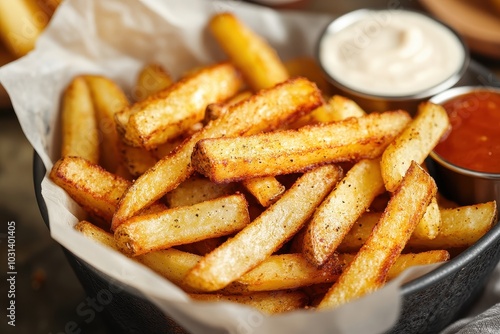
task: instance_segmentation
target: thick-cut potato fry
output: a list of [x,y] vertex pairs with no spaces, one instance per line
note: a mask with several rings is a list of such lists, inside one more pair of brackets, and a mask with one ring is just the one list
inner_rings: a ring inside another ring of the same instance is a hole
[[242,183],[247,190],[252,194],[263,207],[268,207],[278,199],[283,194],[285,190],[285,186],[280,183],[276,178],[272,176],[266,177],[253,178],[242,181]]
[[[414,251],[423,251],[437,249],[451,249],[455,248],[460,249],[471,246],[490,230],[496,221],[496,202],[486,202],[474,205],[440,209],[441,222],[439,232],[433,239],[429,239],[428,236],[422,235],[419,236],[414,232],[407,244],[407,249]],[[358,251],[365,242],[374,227],[378,221],[381,213],[377,212],[367,212],[357,221],[349,233],[347,234],[338,248],[339,251],[348,253]]]
[[448,261],[450,258],[450,253],[446,250],[435,249],[437,250],[433,250],[417,253],[409,253],[401,254],[392,266],[388,272],[387,277],[388,281],[393,279],[400,275],[403,271],[411,267],[421,265],[425,265]]
[[234,194],[189,206],[167,209],[160,212],[133,217],[117,228],[114,234],[117,245],[124,254],[135,256],[156,250],[165,249],[178,245],[186,244],[209,238],[227,235],[238,231],[245,227],[250,221],[247,202],[244,196],[240,194]]
[[83,158],[69,156],[58,160],[54,165],[50,173],[50,179],[63,189],[84,209],[94,217],[110,222],[118,204],[119,200],[125,191],[132,183],[122,178],[107,171],[98,165],[94,164]]
[[30,1],[0,1],[0,40],[16,58],[24,56],[34,48],[36,40],[43,30],[48,22],[51,14],[41,9],[34,3]]
[[256,292],[251,294],[239,295],[207,294],[190,294],[191,298],[198,301],[209,302],[216,302],[221,301],[238,303],[254,307],[264,313],[269,315],[287,312],[304,307],[308,303],[308,298],[305,293],[298,291],[273,291],[271,292]]
[[[188,274],[185,279],[187,284],[197,289],[205,291],[214,291],[223,288],[240,277],[266,259],[297,232],[304,225],[306,221],[339,179],[342,172],[338,166],[328,165],[311,171],[301,176],[282,197],[242,230],[215,250],[204,257]],[[227,266],[227,261],[231,261],[231,265]]]
[[222,13],[214,15],[209,23],[209,29],[231,61],[240,69],[251,88],[255,91],[273,86],[289,79],[289,75],[277,52],[262,38],[249,29],[231,13]]
[[61,109],[62,142],[61,157],[72,156],[78,156],[86,159],[93,163],[99,163],[99,137],[96,116],[91,94],[90,90],[85,80],[82,76],[77,76],[71,82],[63,93],[62,110]]
[[419,106],[417,115],[408,126],[387,148],[384,152],[381,160],[382,170],[382,174],[387,191],[394,191],[405,174],[412,161],[422,164],[425,159],[448,129],[450,125],[447,113],[443,107],[429,102],[423,102]]
[[271,256],[224,289],[224,291],[237,291],[241,288],[241,292],[256,291],[268,291],[293,289],[314,284],[333,282],[339,275],[343,267],[343,263],[339,262],[337,258],[332,257],[325,265],[319,268],[309,263],[302,254],[281,254]]
[[94,224],[86,220],[82,220],[75,225],[75,229],[80,232],[87,237],[101,244],[109,247],[119,252],[119,248],[117,246],[112,233],[108,232]]
[[195,146],[192,157],[192,163],[195,169],[215,182],[225,182],[236,181],[254,177],[285,174],[304,171],[318,165],[329,163],[356,160],[364,158],[371,159],[379,157],[385,148],[404,128],[410,122],[410,116],[405,111],[395,111],[382,113],[372,113],[364,117],[352,118],[328,124],[306,126],[299,129],[264,133],[246,137],[223,137],[200,140]]
[[178,136],[195,124],[203,120],[206,107],[211,103],[221,102],[236,94],[243,85],[238,71],[229,63],[221,63],[212,66],[206,67],[191,74],[163,90],[131,106],[129,110],[125,109],[122,113],[130,115],[127,122],[124,136],[126,143],[135,146],[144,147],[149,150]]
[[[50,173],[50,177],[52,181],[66,191],[70,197],[74,200],[87,212],[92,216],[101,220],[109,227],[113,215],[118,205],[119,200],[130,186],[131,182],[106,170],[100,166],[80,157],[70,157],[60,158],[53,166]],[[165,209],[165,206],[159,202],[157,202],[139,213],[149,212],[150,213]]]
[[369,207],[374,198],[385,191],[383,180],[380,171],[380,163],[379,159],[369,160],[364,159],[355,164],[322,203],[315,212],[307,227],[303,240],[304,244],[302,250],[306,258],[313,264],[320,267],[333,253],[354,224],[358,219]]
[[338,95],[333,95],[327,102],[323,107],[318,108],[311,113],[311,116],[316,122],[327,123],[338,121],[352,117],[361,117],[367,114],[355,101],[348,98]]
[[137,101],[141,101],[154,94],[160,91],[165,89],[174,83],[174,81],[168,72],[159,64],[154,63],[150,63],[145,65],[138,74],[133,92],[134,99]]
[[178,187],[174,189],[165,196],[170,208],[193,205],[201,202],[214,199],[220,197],[229,195],[237,190],[236,184],[215,184],[206,178],[196,174],[185,181],[181,183]]
[[266,130],[273,130],[285,122],[297,118],[319,106],[322,102],[321,93],[313,83],[303,78],[295,78],[267,90],[263,90],[249,98],[229,107],[229,111],[219,118],[209,123],[201,130],[193,134],[190,138],[186,140],[171,154],[158,161],[154,166],[137,179],[122,198],[118,209],[113,219],[113,229],[120,225],[124,220],[131,217],[143,208],[159,199],[166,193],[170,191],[187,178],[194,172],[191,162],[191,157],[194,146],[200,139],[234,135],[243,135],[255,133]]
[[[289,79],[289,74],[276,51],[263,39],[247,27],[231,13],[221,13],[213,16],[209,23],[209,28],[216,39],[229,58],[240,70],[252,89],[256,91],[263,89],[270,88]],[[274,177],[258,178],[242,183],[257,200],[262,206],[266,207],[275,201],[284,192],[284,187]],[[223,109],[219,108],[218,111],[223,113]]]
[[125,94],[117,84],[108,78],[102,76],[90,75],[84,77],[90,89],[94,104],[96,115],[98,131],[101,139],[100,144],[100,153],[99,164],[107,170],[111,172],[116,172],[123,159],[120,151],[121,141],[116,128],[114,118],[115,114],[128,107],[129,102]]
[[129,173],[134,177],[138,177],[155,164],[158,160],[151,151],[149,151],[141,147],[136,147],[123,143],[121,146],[121,153],[123,157],[123,163]]
[[440,210],[441,216],[441,224],[439,233],[435,238],[431,239],[419,237],[414,234],[408,243],[408,248],[417,250],[462,248],[471,246],[487,233],[496,222],[497,216],[497,205],[495,201],[492,201],[483,203],[460,207]]
[[436,193],[437,189],[434,180],[417,163],[413,162],[398,187],[395,191],[379,221],[366,242],[325,296],[318,306],[318,309],[333,308],[372,292],[381,287],[386,281],[388,271],[402,251],[415,227],[422,217],[428,205]]
[[417,225],[413,233],[414,236],[426,239],[432,239],[436,237],[439,233],[441,222],[441,215],[439,209],[438,203],[436,197],[434,197],[428,207],[424,215],[420,221]]

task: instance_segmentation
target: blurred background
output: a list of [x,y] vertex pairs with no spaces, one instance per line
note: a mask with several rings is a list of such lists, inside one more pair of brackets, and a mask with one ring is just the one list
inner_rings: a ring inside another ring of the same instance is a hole
[[[16,222],[16,327],[8,326],[5,317],[0,323],[0,333],[110,333],[100,313],[96,311],[96,318],[90,321],[78,315],[77,308],[83,303],[88,303],[87,298],[78,280],[65,258],[62,248],[52,240],[39,212],[33,189],[32,172],[33,150],[21,129],[7,95],[0,83],[0,216],[2,223],[0,234],[0,254],[1,268],[7,268],[7,222],[12,221]],[[500,8],[499,1],[472,2],[455,0],[429,1],[397,1],[402,7],[429,11],[457,29],[464,37],[472,50],[474,59],[487,67],[493,73],[500,77]],[[35,41],[63,0],[0,0],[0,66],[23,56],[33,48]],[[366,7],[388,8],[395,1],[365,0],[337,1],[311,0],[288,1],[284,0],[261,0],[265,5],[276,6],[281,10],[288,9],[323,12],[328,12],[337,15],[356,9]],[[7,269],[0,273],[1,278],[0,291],[1,309],[7,308]]]

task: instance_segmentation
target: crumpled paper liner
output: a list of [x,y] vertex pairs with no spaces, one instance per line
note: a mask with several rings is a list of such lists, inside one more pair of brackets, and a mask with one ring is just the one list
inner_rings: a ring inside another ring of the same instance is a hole
[[[288,12],[279,13],[270,9],[235,1],[186,0],[179,1],[133,0],[65,0],[56,12],[44,34],[39,38],[35,50],[24,57],[0,68],[0,81],[8,92],[24,133],[49,171],[60,153],[59,107],[62,91],[74,76],[80,74],[102,74],[114,80],[130,95],[137,73],[145,63],[159,62],[175,77],[194,67],[223,60],[224,56],[206,30],[207,20],[216,12],[231,11],[274,46],[284,60],[297,56],[312,56],[317,37],[332,17],[325,15]],[[71,252],[110,277],[133,287],[189,331],[195,333],[302,333],[313,330],[317,333],[377,333],[389,329],[397,320],[401,302],[398,288],[405,278],[404,274],[377,292],[334,310],[322,311],[301,310],[274,316],[267,316],[254,309],[233,303],[204,303],[191,301],[184,292],[152,271],[118,253],[85,238],[72,228],[84,213],[66,194],[46,177],[42,183],[42,194],[47,206],[52,237]]]

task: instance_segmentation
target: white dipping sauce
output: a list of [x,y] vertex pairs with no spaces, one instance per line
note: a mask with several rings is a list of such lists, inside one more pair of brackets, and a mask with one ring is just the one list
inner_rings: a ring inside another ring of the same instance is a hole
[[335,80],[346,87],[367,94],[389,96],[406,96],[416,94],[441,83],[458,72],[466,57],[463,45],[457,36],[445,26],[427,16],[415,12],[400,10],[371,11],[358,20],[340,28],[330,25],[319,44],[319,58],[325,71]]

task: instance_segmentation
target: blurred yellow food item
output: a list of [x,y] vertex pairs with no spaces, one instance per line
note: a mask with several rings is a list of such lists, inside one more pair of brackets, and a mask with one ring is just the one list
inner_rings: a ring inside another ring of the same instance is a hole
[[51,16],[61,1],[62,0],[18,0],[14,1],[4,0],[0,0],[0,38],[8,51],[16,57],[21,57],[33,49],[36,40],[47,24]]

